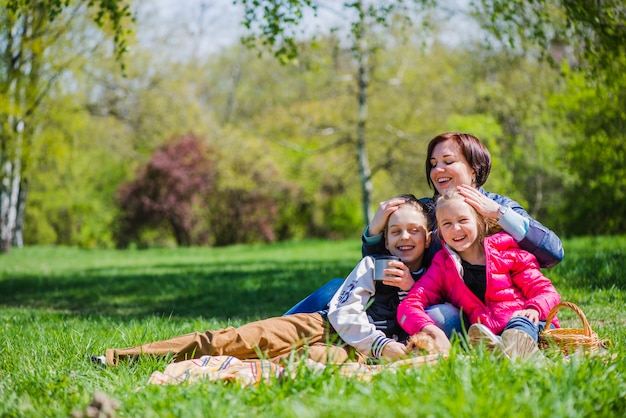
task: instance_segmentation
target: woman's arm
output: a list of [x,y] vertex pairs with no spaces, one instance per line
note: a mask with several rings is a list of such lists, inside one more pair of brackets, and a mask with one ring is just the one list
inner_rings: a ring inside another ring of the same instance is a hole
[[521,248],[535,255],[541,267],[552,267],[560,262],[563,258],[564,252],[561,240],[555,233],[531,217],[521,205],[508,197],[485,191],[482,187],[478,189],[468,186],[459,186],[458,190],[473,207],[482,215],[489,218],[498,220],[498,224],[508,233],[515,238]]

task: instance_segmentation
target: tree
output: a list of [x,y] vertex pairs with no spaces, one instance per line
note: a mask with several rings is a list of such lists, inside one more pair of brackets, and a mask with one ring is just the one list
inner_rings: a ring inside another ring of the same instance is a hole
[[626,77],[623,73],[620,79],[615,79],[611,85],[599,87],[589,85],[580,73],[568,72],[566,76],[568,80],[568,88],[552,98],[557,114],[573,140],[564,148],[564,160],[568,164],[561,168],[569,174],[560,204],[554,210],[562,217],[561,222],[569,235],[609,235],[626,233],[626,218],[622,209],[626,204],[626,120],[624,113],[626,106]]
[[28,167],[30,147],[37,129],[36,123],[38,108],[54,83],[71,62],[71,57],[52,57],[49,51],[50,47],[67,35],[76,16],[88,9],[94,9],[93,20],[98,26],[112,27],[116,58],[120,59],[126,49],[126,37],[125,20],[130,17],[129,6],[122,0],[95,0],[87,2],[76,2],[57,0],[45,0],[29,1],[9,0],[0,13],[0,117],[3,122],[0,126],[0,252],[9,252],[11,245],[21,246],[23,242],[22,231],[28,193],[28,180],[24,175]]
[[[390,1],[374,1],[359,0],[343,2],[340,7],[346,16],[345,21],[349,27],[347,38],[357,66],[356,75],[357,95],[357,112],[355,132],[355,152],[361,187],[363,220],[366,226],[373,215],[372,200],[373,187],[372,176],[367,147],[367,133],[369,84],[373,69],[369,61],[380,47],[377,32],[393,23],[412,24],[411,16],[417,16],[412,11],[410,5],[416,5],[418,10],[432,6],[432,0]],[[297,28],[308,8],[317,14],[318,4],[309,0],[235,0],[244,6],[245,12],[244,25],[254,33],[244,38],[244,42],[253,47],[258,38],[262,45],[268,47],[281,62],[285,63],[295,60],[298,54],[297,39]],[[329,8],[335,9],[329,2]]]
[[[605,87],[609,85],[610,98],[624,98],[623,78],[626,68],[626,9],[622,0],[472,0],[470,4],[473,16],[493,35],[492,40],[501,41],[502,47],[521,54],[547,58],[550,62],[579,71],[587,76],[587,84],[598,87],[598,95],[606,95]],[[252,45],[258,39],[262,47],[269,49],[282,62],[290,62],[298,57],[297,29],[309,12],[316,15],[323,3],[310,0],[235,0],[243,5],[246,13],[245,25],[251,34],[244,40]],[[513,135],[518,143],[515,150],[525,145],[542,152],[546,149],[541,142],[546,141],[551,154],[544,153],[534,164],[518,164],[518,170],[536,168],[540,161],[548,161],[557,154],[553,151],[562,145],[550,135],[555,131],[542,121],[522,120],[527,117],[540,117],[541,112],[531,111],[512,119],[504,112],[496,115],[505,135]],[[611,125],[593,132],[593,122],[586,127],[575,127],[585,134],[597,138],[586,145],[587,153],[583,155],[576,152],[577,147],[571,148],[570,158],[577,163],[589,162],[604,154],[605,138],[612,137],[622,138],[623,126],[625,119],[622,100],[609,100],[604,112],[616,116],[604,119]],[[527,189],[532,191],[532,199],[538,211],[544,208],[544,191],[557,189],[556,180],[570,179],[570,173],[558,174],[552,165],[528,179]],[[345,2],[341,5],[345,10],[368,11],[376,10],[382,14],[372,14],[376,23],[388,23],[387,18],[410,1],[371,2],[366,8],[364,1]],[[351,44],[353,48],[360,46],[358,39],[370,41],[370,37],[360,38],[363,19],[346,19],[351,25]],[[359,162],[364,202],[368,200],[368,168],[367,157]],[[596,171],[588,181],[592,186],[598,184],[607,187],[607,177]],[[362,94],[367,91],[367,78],[359,78],[359,97],[368,97]],[[417,2],[425,9],[441,2],[430,1]],[[527,123],[526,132],[517,131],[514,124]],[[365,59],[369,56],[357,48],[355,58]],[[365,125],[360,118],[357,122],[357,138]],[[363,155],[364,147],[357,147],[357,155]],[[591,167],[603,163],[597,160]],[[540,132],[532,132],[534,126]],[[620,223],[614,220],[611,226]],[[618,157],[622,153],[618,146]]]
[[560,146],[565,164],[559,162],[548,167],[562,173],[564,189],[560,196],[560,203],[552,209],[566,233],[573,235],[623,233],[626,229],[623,215],[614,209],[624,205],[626,195],[623,169],[626,117],[624,112],[626,93],[626,8],[623,0],[601,0],[597,1],[579,0],[480,0],[476,11],[483,16],[490,16],[490,20],[483,20],[483,26],[496,36],[517,51],[537,50],[561,70],[566,84],[563,92],[553,94],[549,104],[556,121],[563,120],[566,126],[558,126],[562,137],[571,139]]
[[495,35],[500,40],[515,48],[522,48],[526,46],[538,47],[548,58],[560,60],[565,52],[569,50],[570,55],[580,67],[587,70],[594,76],[603,75],[609,82],[624,72],[624,61],[614,58],[626,55],[626,10],[623,0],[601,0],[595,1],[581,0],[474,0],[475,17],[483,22],[483,27]]

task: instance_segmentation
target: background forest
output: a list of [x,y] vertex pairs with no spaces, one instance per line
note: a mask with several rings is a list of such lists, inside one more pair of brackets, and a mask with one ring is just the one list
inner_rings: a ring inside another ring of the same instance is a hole
[[[522,34],[513,46],[480,27],[491,24],[488,11],[470,13],[456,2],[438,2],[438,7],[415,13],[413,25],[405,25],[400,15],[369,31],[367,62],[360,61],[338,15],[311,26],[297,39],[298,57],[283,63],[269,52],[239,44],[233,25],[243,31],[241,4],[184,0],[184,11],[165,2],[141,1],[126,2],[136,21],[125,23],[134,30],[123,35],[126,51],[119,60],[114,30],[94,24],[94,11],[77,1],[42,27],[46,32],[28,50],[43,57],[24,72],[31,80],[21,83],[11,78],[12,13],[4,7],[0,13],[5,59],[2,64],[3,170],[10,171],[9,156],[19,152],[22,185],[27,185],[23,223],[23,244],[97,247],[213,245],[293,239],[358,237],[366,223],[358,149],[360,137],[364,137],[371,176],[370,212],[380,202],[400,193],[430,196],[423,169],[427,142],[434,136],[445,131],[468,131],[483,140],[492,154],[493,169],[485,188],[519,201],[531,215],[563,237],[626,233],[626,71],[598,75],[582,64],[580,51],[562,39],[540,48]],[[367,119],[359,106],[359,68],[367,68]],[[15,90],[33,107],[23,114],[26,125],[13,115]],[[613,65],[624,67],[623,48],[614,55]],[[23,45],[36,38],[23,36]]]

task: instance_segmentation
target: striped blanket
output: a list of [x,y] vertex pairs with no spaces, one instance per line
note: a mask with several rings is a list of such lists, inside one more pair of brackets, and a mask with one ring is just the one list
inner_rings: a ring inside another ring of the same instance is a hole
[[[285,378],[295,378],[295,370],[289,370],[268,360],[242,360],[229,356],[203,356],[198,359],[189,360],[168,364],[163,372],[155,371],[148,380],[148,384],[179,384],[187,382],[227,380],[243,385],[256,385],[262,381],[268,382]],[[330,367],[339,374],[345,376],[356,376],[367,380],[380,371],[414,367],[439,361],[440,356],[436,354],[415,357],[386,364],[369,365],[360,363],[324,364],[307,359],[304,364],[309,369],[316,372],[323,372]]]

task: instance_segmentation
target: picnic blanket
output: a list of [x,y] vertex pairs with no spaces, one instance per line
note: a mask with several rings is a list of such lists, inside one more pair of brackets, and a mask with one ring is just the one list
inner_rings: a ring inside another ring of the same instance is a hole
[[[296,369],[283,367],[268,360],[240,360],[231,356],[203,356],[197,359],[187,360],[167,365],[164,371],[155,371],[148,380],[148,384],[179,384],[187,382],[224,380],[235,382],[244,386],[288,378],[295,378]],[[315,372],[324,372],[331,367],[332,371],[344,376],[355,376],[368,380],[374,375],[384,370],[395,370],[420,366],[438,361],[440,356],[436,354],[418,356],[394,362],[383,364],[366,364],[354,362],[339,364],[327,364],[319,363],[309,359],[304,360],[305,367]]]

